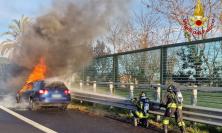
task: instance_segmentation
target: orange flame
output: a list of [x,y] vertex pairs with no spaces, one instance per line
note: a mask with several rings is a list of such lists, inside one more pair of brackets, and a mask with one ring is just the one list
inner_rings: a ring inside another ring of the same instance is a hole
[[42,57],[39,62],[34,68],[32,72],[29,76],[28,79],[27,79],[25,84],[22,88],[22,89],[19,90],[19,93],[25,92],[26,90],[30,90],[32,87],[32,82],[40,80],[44,80],[45,79],[46,69],[45,59]]

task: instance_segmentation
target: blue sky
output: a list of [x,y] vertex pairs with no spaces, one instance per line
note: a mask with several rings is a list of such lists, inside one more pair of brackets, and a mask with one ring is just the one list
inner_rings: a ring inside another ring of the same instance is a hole
[[[52,2],[52,0],[0,0],[0,10],[1,8],[0,15],[0,33],[7,31],[8,27],[8,26],[13,19],[17,19],[21,17],[23,15],[28,16],[32,18],[34,18],[39,15],[43,12],[49,8]],[[0,40],[4,38],[0,37]]]

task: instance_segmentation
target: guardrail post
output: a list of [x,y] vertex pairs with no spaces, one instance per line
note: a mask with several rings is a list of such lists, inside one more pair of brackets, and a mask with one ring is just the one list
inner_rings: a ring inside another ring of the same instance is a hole
[[135,88],[138,88],[139,81],[135,78],[134,82],[135,80]]
[[80,89],[84,88],[83,87],[83,82],[84,81],[80,80]]
[[191,105],[196,106],[197,104],[197,86],[195,86],[197,85],[193,86],[192,93],[191,101]]
[[[159,103],[160,103],[161,97],[161,89],[160,84],[156,84],[159,85],[154,87],[154,88],[156,92],[155,95],[155,101]],[[156,121],[160,121],[160,117],[162,117],[160,115],[156,115]]]
[[155,87],[156,91],[156,100],[155,98],[156,102],[160,102],[161,94],[161,88],[159,83],[158,85],[160,86]]
[[[96,93],[96,81],[93,81],[93,92]],[[93,107],[96,107],[96,103],[93,103]]]
[[90,79],[89,76],[87,76],[86,83],[87,86],[89,86]]
[[[83,85],[83,80],[80,80],[80,88],[82,91]],[[80,101],[81,105],[83,102],[81,99]]]
[[114,93],[113,89],[114,87],[113,86],[113,82],[109,82],[110,95],[113,95],[113,91]]
[[133,99],[134,97],[134,84],[132,83],[130,83],[130,99]]
[[93,81],[93,92],[96,92],[96,81]]

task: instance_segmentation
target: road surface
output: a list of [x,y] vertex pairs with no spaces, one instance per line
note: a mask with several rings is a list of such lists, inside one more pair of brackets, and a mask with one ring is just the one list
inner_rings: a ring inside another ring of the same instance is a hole
[[20,120],[15,117],[0,109],[0,133],[42,133],[39,129],[35,128],[32,126]]
[[[44,127],[56,132],[61,133],[157,133],[157,131],[155,131],[148,129],[138,127],[134,127],[129,124],[125,123],[115,120],[104,117],[102,117],[91,115],[77,111],[75,111],[69,110],[64,112],[53,110],[46,110],[34,112],[27,110],[21,110],[11,109],[11,110],[19,115],[22,115],[19,117],[24,117],[34,122],[34,124],[40,125],[40,129]],[[44,131],[45,130],[42,131],[38,129],[32,125],[29,124],[25,121],[23,121],[8,113],[2,109],[0,109],[0,132],[3,133],[43,133]]]

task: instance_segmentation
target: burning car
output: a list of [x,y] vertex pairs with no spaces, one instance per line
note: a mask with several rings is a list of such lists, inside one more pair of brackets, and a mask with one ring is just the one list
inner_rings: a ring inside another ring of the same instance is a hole
[[16,97],[17,103],[18,103],[24,100],[29,102],[29,103],[31,110],[36,110],[42,107],[58,107],[64,110],[66,109],[71,100],[70,91],[63,82],[58,81],[48,82],[45,80],[46,70],[46,66],[44,58],[40,58],[40,59],[39,63],[35,66],[33,70],[30,74],[26,81],[25,85],[17,92]]
[[29,83],[24,86],[29,87],[29,89],[22,93],[20,92],[17,93],[16,98],[16,99],[18,103],[22,101],[23,100],[25,100],[29,102],[29,106],[31,110],[37,110],[41,108],[42,107],[57,107],[63,110],[66,110],[67,106],[71,101],[70,90],[66,87],[64,83],[59,81],[49,82],[43,81],[45,80],[39,80],[41,81],[36,81],[32,83]]

